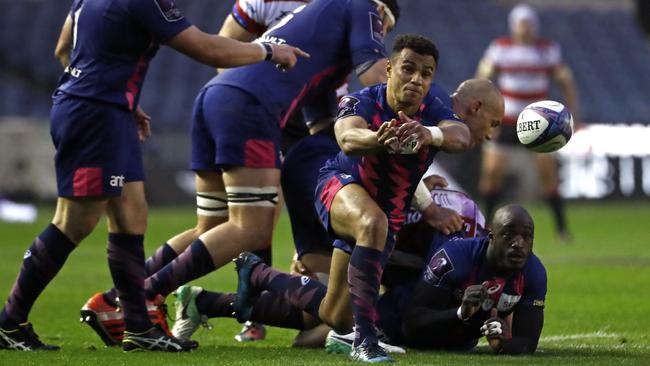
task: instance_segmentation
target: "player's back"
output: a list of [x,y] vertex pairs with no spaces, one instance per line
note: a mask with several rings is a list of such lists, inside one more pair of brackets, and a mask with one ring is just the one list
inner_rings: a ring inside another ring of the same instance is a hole
[[155,55],[159,47],[159,42],[165,41],[189,26],[189,24],[172,2],[159,1],[117,0],[75,0],[72,7],[73,45],[70,56],[70,63],[60,80],[58,90],[68,94],[120,105],[132,109],[136,106],[143,81],[150,61]]
[[294,68],[286,72],[279,71],[271,63],[262,63],[229,70],[211,80],[209,84],[221,84],[234,86],[244,90],[259,99],[272,114],[278,118],[299,105],[300,101],[309,95],[311,91],[317,88],[328,88],[334,90],[357,65],[386,57],[386,53],[383,43],[382,23],[373,3],[366,0],[318,0],[305,6],[301,6],[265,33],[259,40],[279,44],[287,43],[302,49],[310,54],[310,58],[300,60]]

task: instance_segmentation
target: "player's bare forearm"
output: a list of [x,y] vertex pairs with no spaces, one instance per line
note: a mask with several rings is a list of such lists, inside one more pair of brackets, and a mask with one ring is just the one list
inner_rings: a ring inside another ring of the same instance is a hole
[[373,154],[386,148],[379,137],[386,134],[386,128],[393,128],[386,123],[377,131],[373,131],[367,128],[367,122],[362,118],[358,116],[350,116],[338,120],[334,127],[337,141],[343,152],[348,155],[362,155]]
[[445,152],[454,153],[463,152],[467,150],[471,147],[471,136],[468,126],[462,123],[454,121],[443,121],[438,124],[438,127],[442,130],[444,138],[440,149]]
[[555,80],[561,88],[564,99],[564,102],[573,116],[574,120],[579,120],[578,100],[577,93],[573,76],[571,69],[564,65],[562,65],[555,70],[553,75]]
[[[250,42],[255,39],[255,35],[244,28],[240,24],[236,22],[231,13],[225,20],[218,34],[220,36],[225,37],[243,42]],[[217,71],[221,72],[225,69],[221,68],[218,68]]]
[[[256,43],[247,43],[215,35],[211,35],[203,32],[193,25],[172,38],[169,42],[170,46],[204,64],[220,68],[225,68],[236,67],[264,61],[267,54],[265,48]],[[309,57],[309,55],[298,49],[287,45],[272,45],[273,52],[271,61],[279,65],[284,69],[289,69],[293,67],[297,61],[297,57]]]
[[60,33],[54,53],[56,57],[64,68],[68,66],[70,62],[70,52],[72,48],[73,39],[72,28],[72,19],[69,15],[65,21]]

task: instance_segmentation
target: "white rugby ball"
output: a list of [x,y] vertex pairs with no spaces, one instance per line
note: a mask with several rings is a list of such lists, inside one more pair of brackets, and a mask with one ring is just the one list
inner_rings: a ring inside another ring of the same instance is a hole
[[536,152],[544,153],[556,151],[565,146],[572,136],[573,130],[573,118],[571,114],[565,106],[559,102],[548,100],[533,103],[525,107],[519,115],[516,126],[517,135],[520,142],[527,148]]

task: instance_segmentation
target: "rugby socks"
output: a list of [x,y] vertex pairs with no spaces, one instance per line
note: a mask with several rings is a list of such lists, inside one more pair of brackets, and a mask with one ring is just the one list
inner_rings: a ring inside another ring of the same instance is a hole
[[382,251],[361,246],[357,244],[352,253],[348,270],[348,280],[350,291],[355,329],[355,334],[354,347],[364,342],[371,344],[375,344],[378,342],[375,325],[377,318],[376,306],[379,296],[380,281],[383,270],[381,263]]
[[0,314],[0,327],[7,329],[14,328],[27,321],[29,313],[34,303],[42,291],[55,276],[62,267],[70,253],[75,249],[76,245],[59,230],[54,224],[50,224],[35,239],[29,249],[25,252],[23,262],[20,270],[12,288],[4,308]]
[[152,299],[158,294],[166,297],[173,291],[180,286],[205,275],[215,270],[215,266],[212,260],[211,256],[204,243],[198,238],[180,255],[157,272],[145,280],[145,288],[148,299]]
[[[175,259],[178,255],[167,242],[160,247],[156,251],[153,255],[146,260],[145,265],[145,274],[147,277],[153,274]],[[114,306],[117,306],[117,290],[114,288],[106,291],[103,295],[106,302]]]
[[326,293],[327,286],[318,281],[306,276],[291,275],[277,270],[263,263],[259,263],[254,268],[251,274],[251,284],[258,289],[265,289],[283,297],[288,303],[301,309],[313,316],[317,318],[320,304]]
[[563,199],[559,196],[558,192],[553,192],[546,195],[546,201],[551,208],[556,228],[556,232],[560,234],[565,234],[567,233],[565,213],[564,207],[564,203]]
[[200,314],[205,315],[209,318],[226,317],[233,317],[233,309],[231,304],[235,301],[235,295],[231,293],[222,293],[203,290],[196,298],[196,305]]
[[305,328],[303,317],[303,310],[297,306],[290,303],[282,296],[268,291],[264,291],[257,300],[251,312],[251,321],[271,326],[302,330]]
[[115,288],[120,299],[122,311],[124,315],[125,329],[132,332],[142,332],[148,330],[153,326],[149,318],[145,303],[144,280],[145,276],[144,263],[144,245],[143,247],[144,235],[138,235],[109,233],[108,238],[108,261],[109,267]]

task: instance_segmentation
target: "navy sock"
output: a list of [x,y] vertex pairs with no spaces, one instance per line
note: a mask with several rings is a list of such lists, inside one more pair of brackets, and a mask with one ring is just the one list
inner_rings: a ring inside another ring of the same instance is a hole
[[27,321],[29,313],[34,303],[42,291],[55,276],[63,265],[69,255],[77,246],[54,225],[50,224],[39,235],[25,253],[22,265],[5,305],[0,315],[0,327],[11,328]]
[[210,254],[205,245],[200,239],[197,239],[182,253],[178,257],[154,274],[145,280],[145,288],[148,299],[152,299],[158,294],[166,297],[173,291],[180,286],[214,271],[215,267]]
[[355,325],[355,338],[354,345],[356,346],[364,342],[373,343],[377,343],[377,337],[375,325],[377,318],[376,306],[379,295],[380,280],[383,270],[381,263],[382,251],[357,245],[352,252],[348,269],[348,284],[349,282],[353,314]]
[[282,296],[268,291],[264,291],[257,300],[252,310],[251,317],[251,321],[271,326],[293,329],[303,330],[305,328],[302,309],[290,303]]
[[[147,277],[155,273],[173,260],[178,256],[177,254],[168,243],[164,243],[161,247],[159,247],[153,255],[146,260],[145,265],[145,275]],[[117,307],[117,298],[118,296],[116,288],[112,288],[103,293],[106,302]]]
[[306,276],[291,275],[277,270],[263,263],[259,263],[253,270],[251,277],[251,282],[256,288],[267,290],[283,297],[288,303],[301,309],[313,316],[319,319],[318,312],[320,304],[326,293],[327,287],[323,284]]
[[226,317],[233,317],[233,309],[231,305],[234,302],[235,298],[234,294],[230,293],[225,293],[213,292],[204,290],[196,297],[196,305],[199,312],[209,318]]
[[145,303],[144,280],[145,276],[144,263],[144,249],[143,245],[144,235],[121,234],[109,233],[108,238],[108,259],[109,267],[113,281],[119,297],[124,317],[125,325],[125,329],[132,332],[141,332],[147,330],[153,326],[149,318]]

